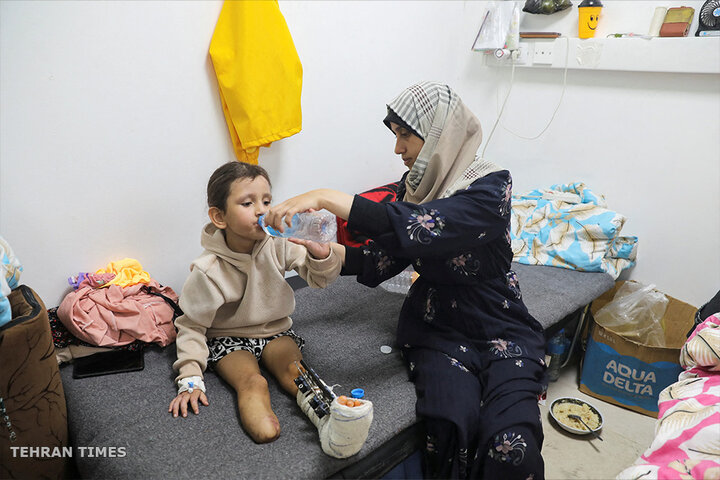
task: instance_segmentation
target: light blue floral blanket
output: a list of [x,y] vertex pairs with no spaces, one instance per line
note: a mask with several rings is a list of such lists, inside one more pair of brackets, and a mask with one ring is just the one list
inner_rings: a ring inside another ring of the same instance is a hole
[[582,183],[552,185],[549,189],[537,189],[522,195],[512,195],[511,237],[514,261],[530,265],[549,265],[582,271],[605,272],[616,278],[625,269],[634,265],[636,257],[638,238],[634,236],[619,236],[627,217],[608,209],[603,195],[596,195]]

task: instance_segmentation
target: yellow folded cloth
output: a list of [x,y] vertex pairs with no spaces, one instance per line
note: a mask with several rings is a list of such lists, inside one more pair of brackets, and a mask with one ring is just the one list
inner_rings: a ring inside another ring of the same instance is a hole
[[150,274],[144,270],[139,261],[131,258],[126,258],[121,260],[110,262],[105,269],[100,269],[95,272],[98,274],[111,273],[116,274],[114,278],[101,287],[106,287],[110,285],[117,285],[124,287],[141,283],[148,283],[151,279]]
[[301,130],[302,119],[301,112],[302,66],[286,23],[276,1],[258,0],[236,1],[229,0],[224,3],[211,41],[209,50],[218,82],[222,106],[236,155],[239,161],[258,164],[259,146],[268,146],[271,142],[293,135]]

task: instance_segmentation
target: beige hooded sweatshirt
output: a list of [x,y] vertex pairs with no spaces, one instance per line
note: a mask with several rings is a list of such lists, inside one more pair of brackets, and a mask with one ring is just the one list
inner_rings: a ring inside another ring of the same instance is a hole
[[295,307],[294,292],[285,279],[285,272],[294,270],[313,287],[322,289],[338,277],[341,267],[341,261],[338,255],[332,251],[328,257],[320,260],[312,258],[305,247],[294,244],[283,238],[268,237],[256,243],[251,254],[237,253],[228,248],[222,231],[210,223],[204,227],[201,238],[201,244],[206,250],[190,265],[191,272],[183,287],[179,302],[184,314],[176,319],[175,324],[178,330],[176,343],[178,360],[172,366],[179,373],[175,381],[191,376],[202,376],[202,372],[206,369],[209,352],[205,339],[223,336],[265,338],[287,330],[292,326],[291,315]]

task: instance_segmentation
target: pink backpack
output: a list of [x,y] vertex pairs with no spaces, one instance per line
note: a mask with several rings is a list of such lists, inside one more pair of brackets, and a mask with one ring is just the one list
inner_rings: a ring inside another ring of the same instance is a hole
[[77,290],[69,293],[63,300],[57,311],[58,318],[74,336],[93,345],[105,347],[123,346],[138,340],[148,343],[155,343],[163,347],[175,341],[176,335],[173,319],[182,313],[177,305],[178,295],[169,287],[163,287],[152,279],[146,284],[141,283],[124,287],[113,285],[102,288],[95,288],[87,282],[82,282]]

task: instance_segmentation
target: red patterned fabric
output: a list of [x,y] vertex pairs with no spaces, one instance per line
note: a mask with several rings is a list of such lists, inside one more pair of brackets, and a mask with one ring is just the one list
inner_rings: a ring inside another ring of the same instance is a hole
[[[350,231],[347,227],[347,221],[337,217],[337,237],[338,243],[348,246],[355,247],[368,244],[371,239],[355,231]],[[370,190],[360,193],[359,195],[370,200],[380,203],[386,203],[394,201],[397,197],[399,181],[374,188]]]

